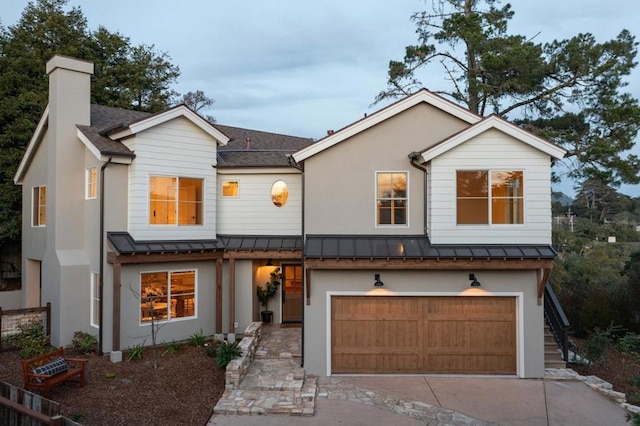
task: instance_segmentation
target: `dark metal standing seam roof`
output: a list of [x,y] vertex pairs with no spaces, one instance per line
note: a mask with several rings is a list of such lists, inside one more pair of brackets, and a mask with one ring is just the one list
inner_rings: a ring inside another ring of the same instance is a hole
[[168,240],[154,241],[137,241],[127,232],[108,232],[107,237],[109,242],[119,254],[197,253],[201,252],[242,250],[251,251],[289,251],[302,250],[302,236],[278,236],[274,235],[268,236],[241,236],[219,235],[217,239],[203,240],[186,240],[172,241]]
[[553,259],[557,254],[552,247],[545,245],[432,245],[427,236],[388,236],[366,235],[308,235],[306,239],[305,252],[305,258],[324,259],[372,259],[376,258],[393,259],[458,258],[497,259]]
[[220,240],[188,240],[172,241],[168,240],[154,241],[137,241],[127,232],[108,232],[107,237],[109,242],[119,254],[147,254],[170,253],[193,253],[215,251],[225,249]]

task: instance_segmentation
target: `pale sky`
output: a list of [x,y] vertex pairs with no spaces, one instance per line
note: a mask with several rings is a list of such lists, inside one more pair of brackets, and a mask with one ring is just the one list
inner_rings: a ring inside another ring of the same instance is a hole
[[[213,108],[205,113],[213,115],[221,124],[316,138],[323,137],[328,129],[337,130],[385,105],[370,106],[377,93],[386,87],[387,66],[390,59],[402,60],[405,46],[416,43],[415,25],[410,21],[411,13],[429,8],[432,0],[321,0],[311,1],[289,0],[246,0],[224,1],[200,0],[70,0],[69,6],[80,6],[92,30],[100,25],[130,38],[133,44],[154,44],[157,50],[169,52],[172,64],[180,66],[181,75],[175,88],[180,93],[201,90],[216,101]],[[539,42],[568,38],[581,32],[591,32],[599,42],[614,38],[624,28],[640,39],[640,2],[632,0],[514,0],[511,4],[516,16],[509,23],[510,32],[532,37]],[[16,23],[28,0],[2,0],[0,7],[0,23],[5,27]],[[433,72],[422,82],[427,89],[436,90],[448,87],[443,72]],[[629,80],[629,92],[640,99],[640,69],[635,69]],[[622,190],[634,196],[640,195],[640,187],[636,186]],[[569,194],[571,186],[566,184],[561,189]]]

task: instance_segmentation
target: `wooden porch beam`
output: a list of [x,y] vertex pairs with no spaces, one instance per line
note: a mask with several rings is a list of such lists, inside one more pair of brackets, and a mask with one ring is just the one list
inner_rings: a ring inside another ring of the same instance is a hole
[[537,274],[538,279],[537,292],[538,301],[538,305],[541,306],[543,302],[544,289],[547,281],[550,275],[551,267],[548,268],[540,269]]
[[202,252],[180,253],[162,253],[146,254],[120,255],[114,252],[107,252],[107,262],[111,264],[117,262],[123,264],[141,264],[148,263],[171,262],[191,261],[210,260],[222,259],[223,253],[221,252]]
[[242,251],[228,251],[224,252],[224,259],[264,259],[269,258],[279,260],[299,260],[301,257],[301,251],[299,250],[286,251],[282,250],[255,250],[251,251],[246,250]]

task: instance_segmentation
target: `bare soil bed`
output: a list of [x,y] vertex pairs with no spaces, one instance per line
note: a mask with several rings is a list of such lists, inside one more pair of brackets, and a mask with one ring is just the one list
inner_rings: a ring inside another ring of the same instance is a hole
[[[224,389],[224,369],[215,367],[215,359],[206,355],[204,349],[186,345],[181,349],[172,353],[163,354],[164,348],[158,349],[157,368],[153,368],[153,354],[147,347],[141,360],[112,363],[107,356],[89,354],[80,356],[88,359],[86,385],[81,387],[74,383],[67,383],[53,388],[50,398],[62,404],[64,415],[84,425],[205,425]],[[22,387],[21,362],[18,351],[0,352],[0,380]]]

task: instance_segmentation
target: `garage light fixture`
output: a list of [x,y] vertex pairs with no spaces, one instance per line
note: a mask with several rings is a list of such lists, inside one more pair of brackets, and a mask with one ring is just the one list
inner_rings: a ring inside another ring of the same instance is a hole
[[469,274],[469,280],[471,280],[472,281],[470,285],[472,287],[477,287],[481,286],[481,283],[476,279],[475,274]]
[[375,280],[374,285],[376,287],[380,287],[384,286],[384,284],[380,279],[380,274],[378,273],[377,272],[374,276]]

